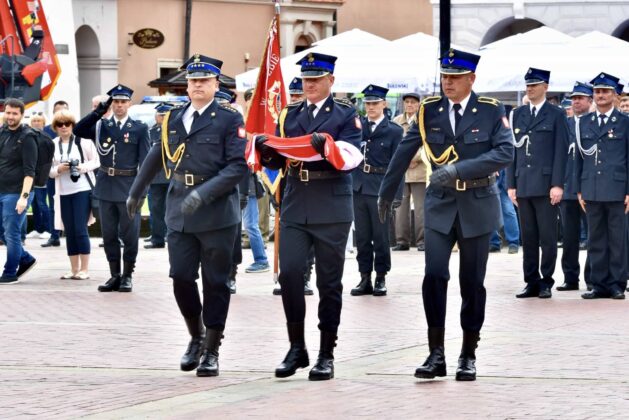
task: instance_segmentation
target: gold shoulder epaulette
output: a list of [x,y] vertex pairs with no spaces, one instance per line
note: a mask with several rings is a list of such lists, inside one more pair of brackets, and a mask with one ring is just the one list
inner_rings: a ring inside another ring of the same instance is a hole
[[232,107],[228,104],[219,104],[219,107],[223,109],[227,110],[234,113],[238,113],[238,110]]
[[430,96],[432,97],[428,97],[423,100],[422,103],[424,105],[436,102],[441,100],[442,97],[440,96]]
[[481,103],[485,103],[490,104],[495,106],[499,106],[500,105],[500,101],[494,98],[490,97],[479,96],[477,100]]
[[333,98],[334,102],[339,104],[340,105],[345,106],[351,108],[353,108],[353,104],[352,103],[349,99],[345,98]]

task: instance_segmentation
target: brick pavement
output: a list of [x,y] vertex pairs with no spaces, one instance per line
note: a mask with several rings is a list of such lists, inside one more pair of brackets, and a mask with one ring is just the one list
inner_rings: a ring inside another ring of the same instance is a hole
[[[395,253],[387,298],[349,297],[349,291],[359,280],[354,259],[346,262],[344,305],[334,381],[316,383],[307,381],[307,369],[281,381],[272,376],[288,347],[280,298],[271,295],[271,274],[238,274],[238,294],[233,297],[221,358],[221,377],[201,378],[178,370],[178,360],[187,343],[186,331],[175,304],[167,274],[167,251],[141,249],[134,291],[130,294],[98,294],[95,287],[108,276],[102,249],[94,248],[90,281],[58,280],[68,267],[64,248],[40,249],[36,240],[28,240],[28,246],[40,261],[20,284],[0,287],[0,418],[74,418],[78,417],[113,418],[287,418],[483,418],[626,418],[629,407],[629,364],[624,356],[629,349],[628,301],[583,301],[577,292],[555,292],[552,300],[515,300],[514,295],[522,286],[520,275],[521,255],[490,254],[487,282],[488,296],[487,319],[478,351],[478,382],[457,384],[453,377],[460,345],[458,267],[457,254],[452,260],[446,343],[449,376],[443,380],[419,381],[412,376],[415,368],[428,355],[420,283],[424,255],[415,251]],[[307,298],[307,342],[312,360],[317,356],[316,296]],[[251,252],[246,250],[243,267],[251,261]]]

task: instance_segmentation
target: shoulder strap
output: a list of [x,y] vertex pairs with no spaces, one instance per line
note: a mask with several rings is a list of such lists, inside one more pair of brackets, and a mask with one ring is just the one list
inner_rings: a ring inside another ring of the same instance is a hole
[[[80,141],[77,141],[77,139],[80,140],[80,138],[76,137],[73,139],[77,146],[80,157],[81,163],[84,163],[84,156],[82,148]],[[90,186],[91,190],[95,189],[94,188],[94,185],[88,172],[86,172],[85,175]]]

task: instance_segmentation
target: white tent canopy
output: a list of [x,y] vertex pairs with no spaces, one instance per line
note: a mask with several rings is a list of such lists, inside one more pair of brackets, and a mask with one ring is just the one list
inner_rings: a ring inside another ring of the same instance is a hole
[[[338,56],[335,69],[335,81],[332,91],[354,93],[361,92],[368,84],[372,83],[389,88],[391,92],[401,93],[411,91],[422,93],[433,93],[436,74],[436,68],[434,59],[428,58],[423,54],[417,54],[414,49],[408,49],[364,31],[354,29],[317,42],[313,47],[296,54],[281,58],[282,71],[286,87],[293,78],[299,75],[300,70],[297,61],[310,52],[317,52]],[[245,90],[256,85],[259,68],[236,75],[237,90]]]
[[[505,39],[497,42],[502,42],[502,46],[496,45],[490,48],[483,48],[480,52],[482,57],[477,70],[477,78],[474,89],[479,92],[512,92],[525,90],[524,75],[530,66],[551,71],[549,90],[560,92],[570,92],[576,80],[587,82],[603,71],[625,80],[629,77],[629,43],[613,37],[599,33],[589,33],[576,38],[565,38],[561,43],[561,36],[551,39],[547,42],[514,44]],[[511,38],[527,35],[522,33]],[[533,31],[541,31],[541,27]]]

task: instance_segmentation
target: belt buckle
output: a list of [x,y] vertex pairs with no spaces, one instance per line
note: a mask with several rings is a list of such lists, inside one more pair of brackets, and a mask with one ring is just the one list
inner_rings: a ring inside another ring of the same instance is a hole
[[368,164],[364,164],[363,168],[363,172],[368,173],[372,172],[371,171],[371,166]]
[[458,179],[456,179],[456,182],[455,187],[457,191],[466,191],[467,188],[466,183],[465,181],[462,181]]
[[300,181],[304,182],[308,182],[309,180],[309,171],[304,169],[300,169],[299,173],[299,177]]
[[107,169],[107,175],[110,176],[115,176],[115,168],[110,167],[108,168]]
[[192,174],[184,174],[184,179],[186,187],[187,186],[194,186],[194,175]]

